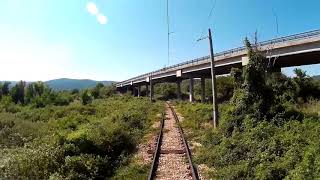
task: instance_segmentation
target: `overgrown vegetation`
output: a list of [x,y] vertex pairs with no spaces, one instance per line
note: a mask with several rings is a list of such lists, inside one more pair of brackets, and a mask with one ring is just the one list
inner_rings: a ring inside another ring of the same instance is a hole
[[[221,76],[217,77],[217,99],[219,103],[227,101],[231,99],[233,93],[234,87],[233,81],[231,76]],[[163,100],[177,99],[177,87],[176,83],[158,83],[160,84],[156,84],[154,88],[154,92],[155,98]],[[200,79],[194,79],[194,91],[195,101],[201,101],[201,83]],[[205,93],[207,98],[206,101],[208,102],[212,102],[212,98],[211,79],[205,79]],[[181,84],[181,95],[184,100],[188,99],[189,87],[189,80],[183,80]],[[144,90],[143,93],[145,94]]]
[[1,86],[0,117],[0,179],[101,179],[125,176],[124,170],[117,173],[119,168],[128,169],[134,174],[143,171],[143,167],[134,167],[129,163],[132,155],[135,151],[137,145],[152,123],[159,118],[155,115],[162,112],[163,106],[160,102],[152,103],[146,98],[134,98],[130,96],[114,96],[114,87],[105,87],[101,84],[92,89],[81,92],[76,90],[60,92],[53,91],[40,82],[29,84],[21,82],[11,89],[7,88],[7,83]]
[[[143,137],[150,129],[152,123],[160,117],[156,115],[162,113],[164,107],[161,102],[150,103],[148,98],[135,98],[127,94],[123,96],[116,95],[114,86],[106,86],[99,84],[94,88],[80,91],[76,89],[71,91],[54,91],[41,82],[27,84],[23,80],[10,89],[7,82],[0,85],[0,179],[145,179],[149,168],[135,162],[133,155],[136,150],[137,144],[141,142]],[[175,102],[179,111],[185,118],[183,125],[189,134],[188,139],[199,143],[192,152],[196,155],[196,163],[208,165],[207,176],[216,179],[316,179],[320,177],[320,80],[309,77],[301,70],[295,69],[296,76],[291,78],[279,73],[272,73],[265,62],[256,45],[252,46],[247,39],[245,43],[248,49],[249,64],[241,70],[233,69],[231,76],[218,77],[217,86],[220,115],[220,124],[218,129],[213,129],[210,123],[212,112],[212,105],[208,104]],[[155,94],[158,99],[171,99],[176,98],[176,85],[171,83],[156,84]],[[199,102],[201,93],[200,81],[195,80],[195,97]],[[210,80],[206,80],[206,87],[207,103],[211,100],[211,87]],[[183,97],[187,98],[188,86],[188,80],[182,82]]]
[[180,103],[176,105],[185,118],[183,122],[184,127],[191,130],[190,138],[194,141],[199,142],[202,146],[196,148],[196,159],[198,163],[207,165],[211,169],[206,173],[210,178],[225,179],[315,179],[320,178],[320,112],[319,104],[320,98],[319,94],[320,90],[319,81],[307,76],[306,73],[298,69],[295,70],[296,76],[292,78],[287,77],[280,73],[273,73],[267,72],[267,66],[263,62],[264,57],[259,52],[256,46],[252,46],[247,39],[245,43],[248,49],[249,65],[242,70],[233,70],[234,88],[233,96],[229,102],[220,105],[221,114],[219,128],[215,130],[209,124],[211,117],[211,105]]

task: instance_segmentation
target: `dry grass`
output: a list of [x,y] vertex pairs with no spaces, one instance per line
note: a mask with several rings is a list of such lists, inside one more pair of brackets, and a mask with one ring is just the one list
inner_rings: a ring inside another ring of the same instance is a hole
[[308,114],[318,114],[316,115],[320,116],[320,100],[311,100],[307,103],[303,103],[305,104],[301,105],[301,111]]

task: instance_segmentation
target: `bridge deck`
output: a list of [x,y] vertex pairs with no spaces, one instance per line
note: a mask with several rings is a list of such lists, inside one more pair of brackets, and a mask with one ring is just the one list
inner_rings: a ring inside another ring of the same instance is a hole
[[[320,30],[307,32],[293,35],[274,39],[258,43],[259,47],[266,57],[276,59],[274,63],[274,67],[284,67],[320,63]],[[148,83],[150,78],[155,81],[164,81],[168,82],[173,81],[177,78],[177,71],[181,71],[182,78],[186,78],[191,76],[196,77],[210,77],[210,60],[208,55],[200,58],[195,59],[164,68],[151,72],[117,83],[116,86],[121,87],[141,83]],[[246,51],[245,47],[240,47],[215,54],[215,63],[217,74],[224,74],[229,73],[232,67],[241,67],[246,56]]]

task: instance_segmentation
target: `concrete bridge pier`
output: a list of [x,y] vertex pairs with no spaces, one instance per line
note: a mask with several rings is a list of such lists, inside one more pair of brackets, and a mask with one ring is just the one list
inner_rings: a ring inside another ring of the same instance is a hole
[[131,86],[131,94],[134,96],[136,96],[136,88],[133,86]]
[[126,93],[130,92],[130,94],[133,94],[130,86],[127,86],[125,93],[126,91]]
[[204,103],[205,101],[205,79],[203,76],[201,79],[201,102]]
[[141,87],[142,86],[138,85],[137,90],[137,96],[140,97],[141,95]]
[[153,100],[154,96],[153,98],[154,94],[154,85],[150,85],[150,100],[153,101]]
[[154,89],[154,85],[152,81],[152,77],[149,77],[150,85],[150,100],[153,101]]
[[192,102],[194,101],[194,81],[193,77],[190,77],[189,86],[189,101]]
[[136,90],[134,86],[131,86],[130,90],[131,88],[131,94],[132,96],[136,96],[136,92],[135,94]]
[[181,100],[182,99],[181,94],[181,79],[178,79],[176,83],[177,83],[177,96],[178,100]]
[[146,95],[145,93],[146,97],[148,97],[149,93],[149,86],[150,85],[146,84]]

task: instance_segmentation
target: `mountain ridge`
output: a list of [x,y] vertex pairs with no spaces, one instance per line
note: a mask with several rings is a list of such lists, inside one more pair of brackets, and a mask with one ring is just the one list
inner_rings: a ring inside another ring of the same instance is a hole
[[[54,79],[46,81],[42,81],[51,88],[55,90],[63,90],[82,89],[91,88],[95,86],[95,85],[99,83],[103,83],[105,85],[110,85],[116,82],[114,81],[107,81],[109,80],[102,81],[98,81],[90,79],[80,79],[62,78],[57,78],[59,79]],[[11,86],[14,86],[18,81],[7,81],[9,82],[11,82]],[[35,81],[25,81],[28,83],[37,82]],[[0,81],[0,83],[6,82],[6,81]]]

